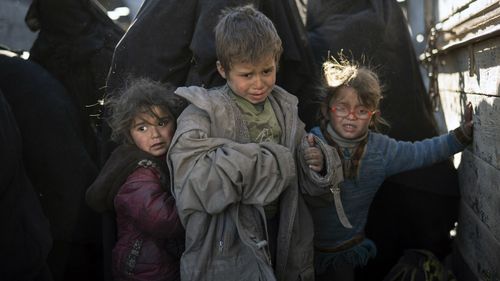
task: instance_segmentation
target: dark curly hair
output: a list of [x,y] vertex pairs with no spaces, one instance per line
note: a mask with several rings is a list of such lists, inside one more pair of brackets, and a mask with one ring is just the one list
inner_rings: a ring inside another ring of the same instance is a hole
[[107,121],[112,130],[111,139],[116,142],[134,144],[130,132],[130,128],[136,115],[140,113],[147,113],[156,118],[160,118],[152,111],[153,107],[157,106],[166,112],[168,112],[176,119],[187,105],[186,100],[174,94],[175,89],[174,85],[161,83],[147,78],[134,78],[128,80],[127,85],[121,93],[112,96],[104,102],[110,110],[110,116]]

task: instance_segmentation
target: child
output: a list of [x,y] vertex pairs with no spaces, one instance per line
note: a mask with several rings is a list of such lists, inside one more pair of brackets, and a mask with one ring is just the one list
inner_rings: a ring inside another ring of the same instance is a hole
[[97,211],[115,210],[118,239],[112,253],[112,268],[115,281],[124,280],[179,280],[179,261],[184,241],[184,230],[177,214],[174,198],[170,194],[168,169],[164,160],[176,127],[176,119],[184,107],[185,102],[173,94],[173,88],[145,79],[137,79],[120,95],[110,99],[111,116],[109,123],[112,130],[112,139],[122,144],[114,150],[95,182],[90,186],[86,194],[87,203]]
[[305,198],[312,211],[315,228],[315,266],[318,280],[354,280],[354,267],[365,265],[369,258],[376,256],[376,248],[372,241],[364,237],[364,230],[369,208],[377,190],[386,177],[405,171],[422,167],[441,161],[464,149],[466,145],[472,141],[472,106],[468,103],[465,118],[466,123],[448,134],[412,143],[395,140],[384,135],[375,132],[380,125],[387,124],[381,116],[378,108],[381,97],[381,88],[376,74],[367,68],[356,65],[341,55],[340,61],[333,59],[324,63],[325,90],[322,97],[320,127],[312,128],[312,133],[325,140],[339,152],[343,167],[344,181],[337,187],[330,190],[325,190],[323,195]]
[[[296,97],[275,85],[277,66],[282,49],[281,41],[271,21],[264,15],[249,5],[226,10],[215,28],[217,58],[217,70],[227,82],[223,87],[207,90],[200,87],[177,88],[176,94],[185,98],[191,103],[178,119],[178,127],[167,158],[173,174],[173,187],[180,218],[186,228],[186,248],[181,261],[181,280],[313,280],[312,220],[299,190],[298,176],[305,191],[315,183],[322,186],[338,183],[337,174],[333,173],[334,154],[311,137],[306,139],[304,125],[298,118]],[[300,156],[300,167],[295,167],[295,153]],[[328,168],[329,173],[319,174],[324,166]]]

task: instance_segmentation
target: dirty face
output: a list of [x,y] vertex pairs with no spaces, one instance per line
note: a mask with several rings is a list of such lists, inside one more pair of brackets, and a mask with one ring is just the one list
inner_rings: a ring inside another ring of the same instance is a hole
[[270,55],[263,59],[254,63],[245,63],[241,62],[232,64],[231,69],[227,71],[217,62],[217,68],[222,77],[226,79],[229,86],[235,94],[243,98],[253,104],[257,104],[263,102],[270,94],[275,84],[277,67],[275,57]]
[[152,115],[148,112],[143,112],[136,115],[130,127],[130,134],[134,143],[135,143],[138,148],[154,156],[160,156],[166,154],[168,150],[175,131],[175,121],[170,112],[166,112],[159,107],[156,106],[151,109],[156,116]]
[[328,108],[326,105],[321,109],[324,116],[329,122],[331,127],[342,137],[348,139],[356,139],[364,135],[368,130],[371,119],[376,110],[363,105],[360,100],[357,92],[354,88],[347,86],[342,86],[337,91],[335,96],[329,101]]

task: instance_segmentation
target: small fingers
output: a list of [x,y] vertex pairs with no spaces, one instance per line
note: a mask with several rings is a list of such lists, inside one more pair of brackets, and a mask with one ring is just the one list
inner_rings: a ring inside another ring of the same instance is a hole
[[471,122],[472,120],[473,111],[473,107],[471,102],[468,102],[465,109],[465,115],[464,113],[465,122]]
[[312,159],[316,157],[317,153],[313,148],[306,148],[304,152],[304,156],[305,160],[307,160]]
[[322,169],[322,165],[309,165],[309,168],[314,171],[316,172],[320,172]]
[[307,137],[307,141],[310,147],[314,147],[315,146],[315,142],[314,137],[312,134],[308,134]]

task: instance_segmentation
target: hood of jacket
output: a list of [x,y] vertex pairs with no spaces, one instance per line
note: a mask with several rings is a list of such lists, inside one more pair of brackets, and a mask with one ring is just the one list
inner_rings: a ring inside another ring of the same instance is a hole
[[[227,94],[228,88],[227,84],[221,87],[209,90],[198,86],[181,87],[176,90],[176,94],[188,100],[191,104],[204,111],[208,114],[211,120],[216,120],[220,121],[227,120],[227,124],[223,124],[214,122],[211,123],[211,133],[215,136],[223,136],[241,143],[246,143],[250,142],[249,134],[245,125],[242,119],[241,114],[236,104],[231,101],[231,97]],[[305,126],[299,118],[297,113],[298,99],[279,86],[274,86],[269,98],[274,110],[284,114],[276,114],[279,123],[284,125],[281,144],[294,151],[298,142],[296,138],[301,136]],[[182,131],[175,135],[182,135]],[[296,129],[299,128],[300,132]],[[286,130],[292,130],[287,132]],[[235,121],[236,127],[234,125]]]
[[129,144],[124,144],[117,147],[113,152],[105,164],[97,178],[86,191],[86,202],[92,209],[98,212],[102,212],[110,210],[114,210],[114,198],[120,188],[124,183],[129,175],[139,166],[141,161],[145,160],[159,168],[162,182],[168,182],[168,175],[166,163],[159,158],[153,156],[137,148],[137,146]]

